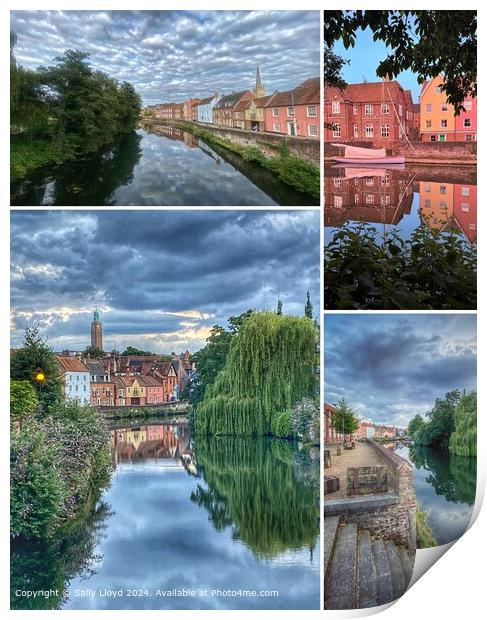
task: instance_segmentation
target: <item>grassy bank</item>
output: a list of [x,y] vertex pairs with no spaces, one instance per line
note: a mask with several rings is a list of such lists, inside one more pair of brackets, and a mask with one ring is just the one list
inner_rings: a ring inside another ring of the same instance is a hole
[[220,137],[210,131],[188,122],[182,122],[177,124],[179,128],[200,138],[210,145],[217,145],[239,155],[246,161],[252,162],[274,173],[282,182],[299,191],[310,195],[318,201],[320,197],[320,172],[318,167],[306,161],[292,155],[284,144],[278,149],[276,157],[269,158],[256,146],[242,146]]
[[428,523],[428,513],[425,511],[421,511],[419,505],[416,506],[416,530],[417,548],[420,549],[434,547],[438,544]]
[[53,166],[58,165],[73,158],[73,154],[67,148],[63,148],[50,140],[39,138],[24,138],[12,135],[10,143],[10,165],[11,181],[15,181],[20,180],[36,170],[49,166]]

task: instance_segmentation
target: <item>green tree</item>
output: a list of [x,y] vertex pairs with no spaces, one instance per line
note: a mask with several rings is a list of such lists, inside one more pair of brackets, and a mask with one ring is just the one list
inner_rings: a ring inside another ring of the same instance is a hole
[[[62,401],[62,386],[60,372],[53,350],[47,346],[46,341],[40,334],[39,326],[26,327],[22,348],[14,351],[11,356],[10,367],[11,379],[19,381],[29,381],[35,388],[40,405],[41,415],[46,415]],[[43,373],[45,380],[40,382],[35,379],[38,372]]]
[[84,350],[83,355],[89,358],[100,358],[106,356],[105,352],[97,347],[90,345]]
[[10,383],[10,410],[11,420],[18,422],[22,425],[27,420],[34,414],[39,405],[39,401],[36,390],[30,381],[24,380],[19,381],[13,380]]
[[124,356],[146,356],[155,355],[150,351],[143,350],[132,346],[131,346],[127,346],[121,355]]
[[474,391],[468,394],[463,393],[454,412],[454,430],[449,439],[449,449],[451,453],[461,456],[476,456],[477,452],[477,393]]
[[333,52],[329,47],[325,47],[324,52],[324,81],[325,85],[340,88],[342,91],[347,85],[342,76],[342,69],[349,61],[342,58]]
[[313,318],[313,306],[310,299],[310,293],[311,292],[307,291],[307,300],[304,309],[304,316],[312,320]]
[[342,433],[344,436],[353,434],[359,428],[359,421],[356,410],[349,406],[343,398],[339,400],[339,401],[331,417],[331,425],[338,433]]
[[279,298],[277,304],[276,314],[281,315],[282,315],[283,303]]
[[403,71],[410,70],[417,74],[419,83],[441,74],[444,78],[443,88],[448,102],[454,106],[456,115],[463,110],[462,103],[467,96],[477,97],[477,18],[476,11],[457,10],[425,10],[421,11],[403,10],[356,10],[352,11],[334,10],[325,11],[324,30],[324,40],[326,45],[331,48],[335,42],[341,39],[346,49],[355,45],[356,31],[368,28],[372,31],[374,41],[383,41],[388,48],[388,54],[379,64],[376,71],[379,78],[396,77]]
[[408,435],[414,439],[416,433],[422,429],[425,423],[425,422],[421,415],[419,414],[418,414],[410,421],[407,429]]
[[443,399],[436,399],[434,407],[425,414],[427,419],[426,423],[420,428],[416,432],[414,439],[417,444],[435,447],[442,449],[448,449],[450,437],[454,430],[454,416],[455,410],[459,403],[461,395],[460,390],[452,390],[446,394]]

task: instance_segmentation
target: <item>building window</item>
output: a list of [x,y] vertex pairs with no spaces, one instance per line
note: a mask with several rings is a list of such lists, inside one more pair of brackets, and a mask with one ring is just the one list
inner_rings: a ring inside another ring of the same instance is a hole
[[426,120],[426,128],[431,128],[432,126],[432,121],[430,120]]
[[374,203],[374,195],[372,194],[367,194],[366,197],[366,201],[365,201],[367,205],[373,205]]
[[294,108],[291,106],[290,105],[287,109],[287,116],[290,117],[294,117]]
[[332,136],[335,137],[341,137],[341,128],[340,124],[334,124],[333,127]]
[[441,119],[440,124],[441,128],[447,128],[448,124],[448,123],[447,119]]
[[440,185],[439,188],[439,193],[442,194],[446,194],[447,189],[445,185]]
[[425,104],[425,112],[430,113],[432,112],[432,104]]
[[441,87],[442,86],[436,86],[435,89],[435,94],[440,94],[442,92]]
[[385,103],[383,103],[381,109],[381,113],[384,114],[388,114],[390,113],[390,109],[389,104]]
[[[332,104],[332,114],[340,114],[340,102],[338,101],[333,101]],[[309,111],[309,106],[308,109]],[[309,112],[308,115],[309,117]]]
[[465,136],[465,140],[468,141],[472,141],[472,134],[466,134]]
[[384,125],[381,125],[381,137],[384,138],[389,138],[390,136],[390,129],[388,124]]
[[281,129],[280,122],[276,122],[274,123],[273,124],[273,129],[274,131],[279,132]]
[[399,104],[399,116],[402,116],[403,114],[403,109],[402,104]]
[[374,130],[372,125],[369,124],[365,126],[365,136],[369,138],[373,138],[374,134]]
[[272,114],[274,117],[278,117],[279,115],[279,108],[273,108],[272,110]]
[[373,105],[371,104],[365,104],[365,115],[372,115],[373,113]]
[[463,122],[464,129],[465,128],[470,128],[471,126],[471,119],[469,118],[465,118]]
[[343,205],[343,198],[340,196],[334,195],[334,207],[337,208],[341,208]]
[[381,178],[381,185],[386,187],[390,186],[390,175],[391,174],[387,173],[382,177]]
[[366,186],[374,186],[374,177],[366,177],[366,178],[365,182]]
[[467,100],[463,102],[463,107],[464,105],[465,110],[472,110],[472,100]]
[[436,135],[431,135],[430,137],[430,141],[433,142],[437,141],[436,140]]
[[353,104],[353,114],[356,115],[358,114],[358,104]]
[[359,133],[358,124],[354,123],[353,126],[353,134],[354,138],[359,138]]
[[[312,105],[313,106],[307,106],[307,113],[308,117],[317,117],[317,110],[316,106]],[[338,101],[337,103],[339,103]]]
[[425,199],[424,203],[424,207],[426,208],[430,208],[431,206],[431,199]]
[[462,187],[461,191],[461,195],[464,197],[469,197],[470,195],[470,188],[468,187]]
[[340,188],[342,184],[341,178],[335,178],[334,177],[333,182],[335,188]]
[[355,194],[354,197],[354,203],[357,204],[359,203],[359,194]]
[[318,135],[318,126],[316,125],[309,125],[308,128],[308,132],[309,136],[312,136],[317,137]]
[[431,191],[431,185],[428,183],[427,182],[424,186],[424,190],[426,193],[430,193]]

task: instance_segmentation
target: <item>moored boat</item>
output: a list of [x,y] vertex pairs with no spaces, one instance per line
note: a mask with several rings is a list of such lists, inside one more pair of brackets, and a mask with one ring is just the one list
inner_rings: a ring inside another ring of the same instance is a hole
[[360,166],[367,165],[390,165],[405,164],[405,156],[400,156],[388,157],[385,148],[377,149],[372,149],[340,144],[333,144],[333,146],[344,148],[344,156],[340,157],[334,156],[333,158],[336,162],[349,165],[356,165]]

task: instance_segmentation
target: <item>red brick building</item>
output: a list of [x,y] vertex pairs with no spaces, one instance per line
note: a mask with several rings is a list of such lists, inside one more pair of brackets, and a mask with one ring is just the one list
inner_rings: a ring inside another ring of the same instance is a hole
[[265,104],[265,131],[280,134],[315,138],[319,139],[320,113],[320,78],[311,78],[303,82],[292,90],[273,93]]
[[220,126],[244,128],[245,124],[245,117],[244,113],[246,102],[256,97],[250,90],[246,90],[229,94],[222,97],[213,108],[213,123]]
[[350,84],[343,90],[325,85],[324,105],[325,123],[325,142],[370,142],[374,144],[386,145],[391,142],[413,137],[414,119],[414,112],[411,91],[404,89],[396,80],[371,83]]
[[325,402],[324,407],[324,439],[325,443],[337,443],[343,441],[343,435],[335,430],[332,425],[332,417],[336,410],[334,406],[329,404]]

